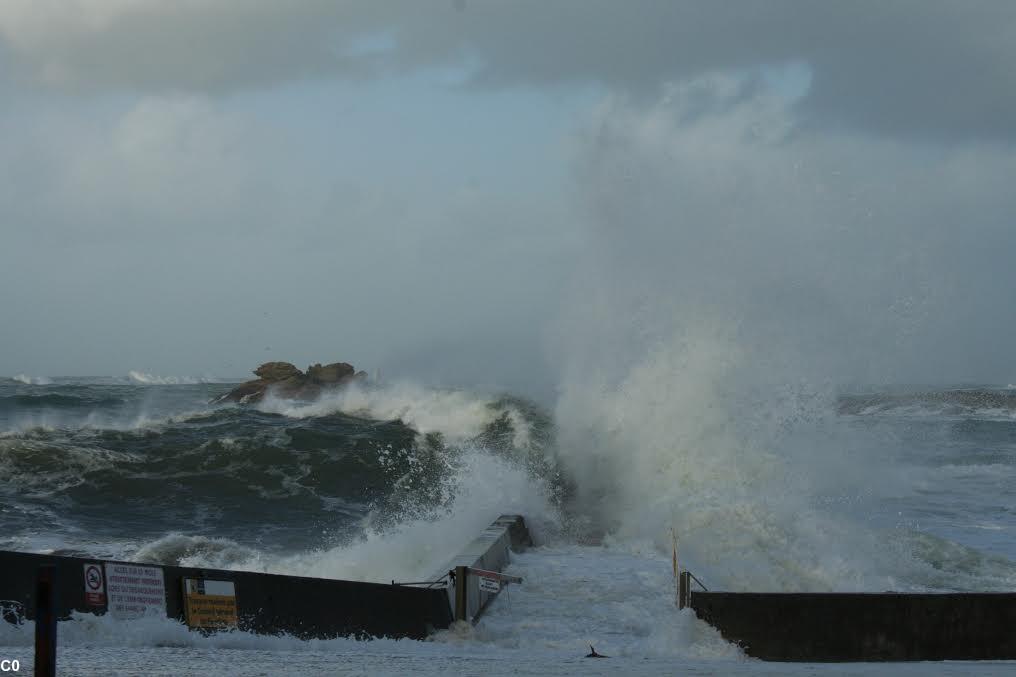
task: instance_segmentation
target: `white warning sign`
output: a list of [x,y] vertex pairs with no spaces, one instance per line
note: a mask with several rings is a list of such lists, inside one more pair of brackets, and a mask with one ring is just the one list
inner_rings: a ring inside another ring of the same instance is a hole
[[114,617],[129,619],[155,613],[162,616],[166,616],[166,596],[163,571],[160,567],[113,563],[106,563],[105,567],[108,602],[108,610]]
[[84,565],[84,590],[86,603],[90,606],[105,606],[106,602],[105,587],[101,564],[97,563],[88,563]]
[[482,591],[490,593],[499,593],[501,588],[500,581],[496,579],[480,576],[478,577],[479,589]]
[[522,578],[517,576],[505,574],[495,571],[480,569],[473,567],[468,567],[469,574],[477,577],[479,589],[484,592],[497,594],[502,589],[503,585],[510,583],[522,583]]

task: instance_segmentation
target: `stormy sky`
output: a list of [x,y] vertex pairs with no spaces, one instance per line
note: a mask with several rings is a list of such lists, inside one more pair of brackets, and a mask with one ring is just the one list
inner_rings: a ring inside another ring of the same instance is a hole
[[780,366],[765,377],[779,380],[792,362],[811,378],[860,383],[1015,382],[1013,292],[1016,288],[1016,6],[1006,1],[803,2],[548,1],[278,2],[251,0],[6,0],[0,14],[0,374],[111,375],[136,370],[165,375],[241,376],[263,360],[350,361],[358,367],[430,382],[547,393],[566,371],[626,370],[661,341],[720,333],[720,343]]

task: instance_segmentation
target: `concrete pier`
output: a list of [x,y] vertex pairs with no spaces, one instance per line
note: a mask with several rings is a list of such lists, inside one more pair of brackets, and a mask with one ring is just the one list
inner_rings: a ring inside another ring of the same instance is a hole
[[748,656],[771,661],[839,662],[858,661],[1005,660],[1016,660],[1016,593],[904,594],[900,593],[747,593],[689,591],[688,604],[700,618],[717,628],[726,640],[740,645]]

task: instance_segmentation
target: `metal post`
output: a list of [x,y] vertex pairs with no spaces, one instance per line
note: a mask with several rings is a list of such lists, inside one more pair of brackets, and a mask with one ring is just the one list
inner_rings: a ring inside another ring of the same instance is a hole
[[56,671],[57,620],[55,583],[56,579],[56,567],[52,565],[45,565],[38,568],[35,599],[35,677],[55,677]]
[[455,569],[455,621],[468,621],[468,616],[467,594],[468,574],[468,567],[464,566],[457,566]]
[[687,571],[682,571],[679,576],[678,608],[682,609],[688,606],[690,593],[690,580],[691,574]]

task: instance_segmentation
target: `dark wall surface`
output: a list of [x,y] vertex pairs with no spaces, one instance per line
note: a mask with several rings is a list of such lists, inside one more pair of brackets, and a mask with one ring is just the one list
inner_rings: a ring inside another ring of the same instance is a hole
[[[186,577],[234,582],[240,629],[263,634],[289,633],[296,636],[328,638],[339,636],[424,638],[434,629],[447,628],[453,621],[446,592],[441,588],[426,589],[403,586],[234,571],[144,564],[161,568],[165,579],[166,611],[169,617],[184,620],[182,579]],[[107,608],[90,606],[85,599],[84,564],[107,562],[102,560],[0,551],[0,601],[5,608],[20,607],[28,619],[33,618],[36,574],[39,566],[49,564],[56,566],[57,614],[64,619],[74,610],[103,614]]]
[[739,644],[749,656],[772,661],[893,661],[940,660],[1016,660],[1016,593],[898,594],[693,592],[689,602],[698,617],[716,627],[727,640]]

